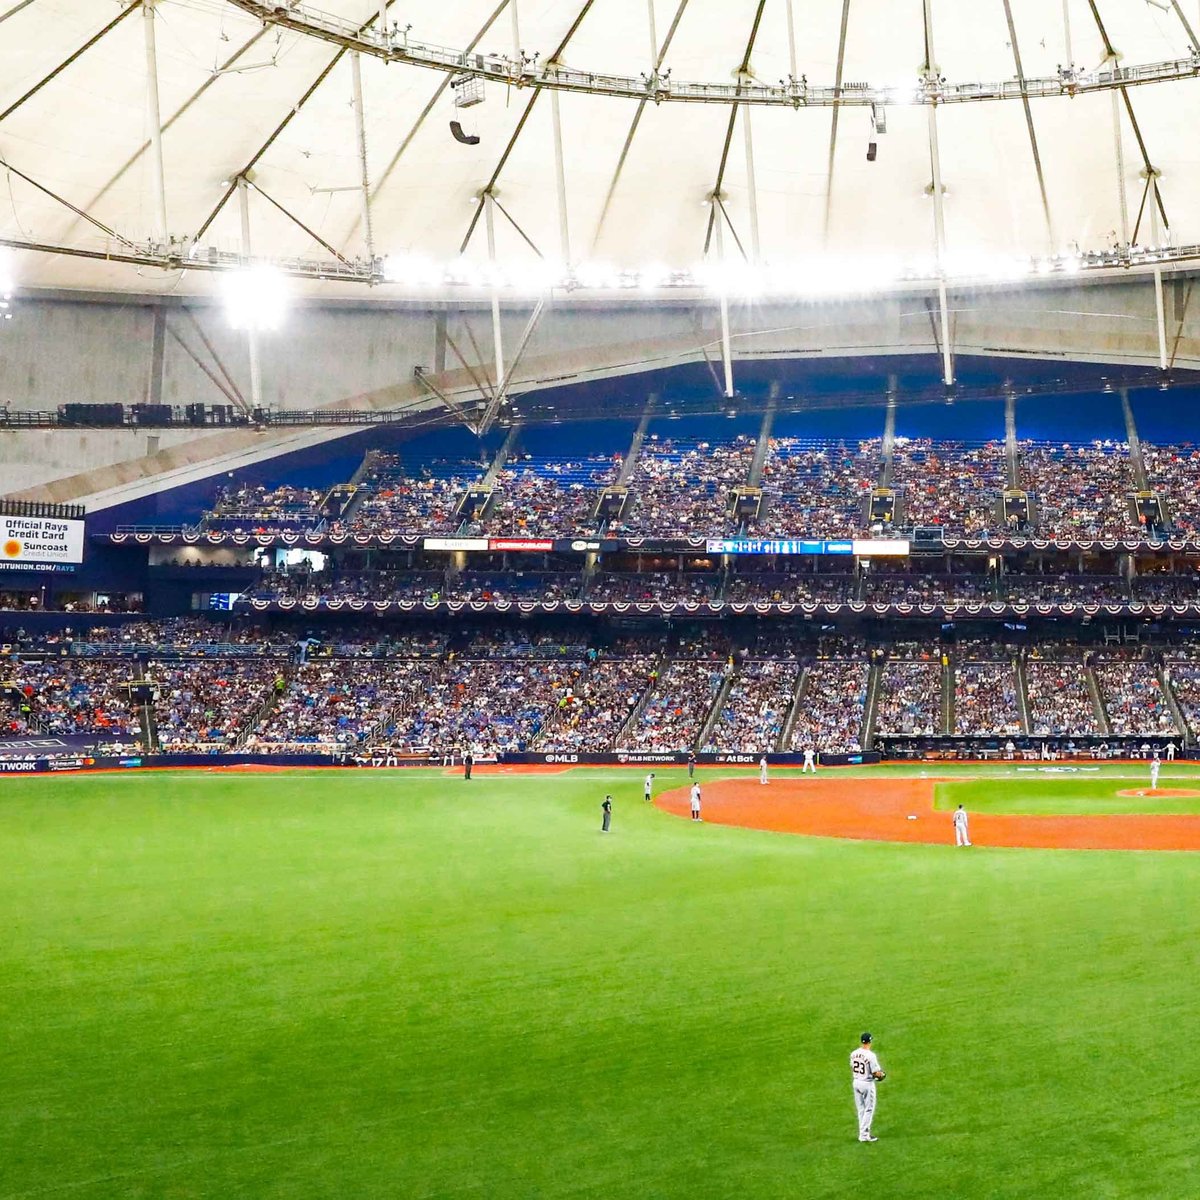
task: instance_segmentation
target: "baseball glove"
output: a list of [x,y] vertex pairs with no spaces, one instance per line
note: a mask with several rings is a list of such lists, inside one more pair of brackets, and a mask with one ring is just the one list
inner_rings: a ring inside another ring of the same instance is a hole
[[881,1070],[873,1073],[873,1076],[876,1081],[883,1081],[886,1077],[886,1072]]

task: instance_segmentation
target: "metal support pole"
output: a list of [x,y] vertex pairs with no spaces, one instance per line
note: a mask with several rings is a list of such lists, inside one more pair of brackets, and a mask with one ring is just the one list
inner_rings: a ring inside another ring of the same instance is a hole
[[937,265],[939,306],[942,338],[943,377],[945,385],[951,385],[954,381],[952,352],[945,270],[945,237],[943,192],[937,126],[937,104],[930,104],[928,111],[928,125],[932,175],[935,241]]
[[[934,215],[935,249],[936,253],[944,383],[949,387],[954,381],[953,364],[946,284],[944,204],[937,122],[937,103],[934,95],[928,109],[928,135],[931,166]],[[937,84],[937,67],[934,46],[931,0],[923,0],[923,14],[926,56],[924,67],[924,77],[927,85]]]
[[659,54],[656,25],[655,0],[647,0],[650,49],[650,56],[651,70],[656,72]]
[[[1156,265],[1153,272],[1156,309],[1156,322],[1159,356],[1159,369],[1165,372],[1169,366],[1165,320],[1165,312],[1162,269],[1160,265]],[[1160,248],[1160,233],[1157,188],[1157,173],[1151,173],[1147,186],[1152,190],[1150,212],[1152,242],[1156,248]]]
[[1065,65],[1069,68],[1074,66],[1069,10],[1069,0],[1062,0],[1062,7],[1065,50]]
[[792,81],[798,80],[797,69],[797,60],[793,4],[793,0],[785,0],[789,57],[789,71]]
[[[262,409],[262,394],[261,373],[258,349],[258,331],[252,318],[247,327],[247,336],[251,381],[251,400],[253,409]],[[245,177],[241,175],[237,181],[241,226],[241,250],[244,263],[248,264],[251,260],[252,250],[249,213],[249,191]]]
[[[1125,169],[1120,108],[1121,96],[1120,89],[1113,89],[1110,94],[1111,100],[1120,218],[1120,246],[1128,246],[1130,238],[1129,233],[1129,220],[1125,178]],[[1111,67],[1115,70],[1117,66],[1116,58],[1108,60]]]
[[521,44],[519,23],[518,0],[507,0],[510,13],[513,50],[513,59],[519,63],[521,59]]
[[[724,374],[724,395],[731,398],[734,393],[733,382],[729,312],[727,283],[722,274],[720,280],[719,295],[722,351]],[[716,251],[718,261],[723,268],[725,262],[723,230],[724,216],[718,199],[715,195],[712,200]]]
[[559,93],[554,89],[551,94],[552,121],[560,239],[560,252],[564,268],[570,266],[571,260],[566,185],[561,123]]
[[379,0],[378,30],[382,44],[386,47],[390,47],[390,40],[388,20],[388,0]]
[[485,219],[489,259],[492,267],[491,294],[491,304],[495,365],[495,388],[499,389],[505,376],[500,309],[499,280],[496,268],[496,251],[494,213],[494,202],[491,192],[487,192],[484,197],[485,201]]
[[754,160],[751,115],[751,105],[742,105],[743,134],[746,160],[751,252],[751,259],[754,264],[758,264],[760,257],[759,218],[756,175]]
[[152,156],[152,178],[154,189],[155,210],[154,214],[156,223],[154,241],[165,246],[168,240],[168,232],[165,189],[165,177],[158,81],[155,26],[155,0],[143,0],[143,21],[147,82],[147,115]]
[[362,212],[361,217],[368,260],[374,263],[375,251],[370,202],[370,188],[368,166],[360,54],[353,50],[350,54],[352,77],[352,95],[360,173],[360,196]]

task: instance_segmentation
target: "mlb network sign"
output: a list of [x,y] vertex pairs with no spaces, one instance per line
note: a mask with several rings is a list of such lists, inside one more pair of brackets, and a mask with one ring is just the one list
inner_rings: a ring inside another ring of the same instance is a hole
[[77,564],[82,563],[85,521],[31,517],[0,516],[0,566],[37,566],[41,564]]

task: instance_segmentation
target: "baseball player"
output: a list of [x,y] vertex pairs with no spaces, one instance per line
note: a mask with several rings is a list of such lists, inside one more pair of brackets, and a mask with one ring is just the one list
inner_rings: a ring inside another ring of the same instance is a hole
[[1150,764],[1150,770],[1151,790],[1157,790],[1159,774],[1161,766],[1161,762],[1157,749]]
[[1166,748],[1166,757],[1168,762],[1172,762],[1175,760],[1176,748],[1174,741],[1169,741]]
[[872,1035],[867,1031],[861,1035],[859,1047],[850,1053],[853,1092],[858,1121],[858,1141],[863,1142],[874,1142],[879,1140],[872,1135],[871,1129],[876,1101],[876,1084],[885,1078],[885,1073],[871,1047]]
[[699,782],[694,782],[691,787],[690,794],[690,801],[691,819],[697,822],[701,822],[701,790]]
[[813,748],[809,747],[804,750],[802,773],[811,771],[816,774],[815,755]]
[[761,786],[768,784],[768,761],[765,754],[759,759],[759,777]]
[[646,775],[644,782],[644,801],[651,802],[653,782],[655,778],[654,772]]
[[602,805],[602,832],[606,833],[610,831],[612,808],[612,799],[611,795],[606,795]]
[[953,814],[953,821],[956,846],[971,846],[968,831],[968,814],[961,803]]

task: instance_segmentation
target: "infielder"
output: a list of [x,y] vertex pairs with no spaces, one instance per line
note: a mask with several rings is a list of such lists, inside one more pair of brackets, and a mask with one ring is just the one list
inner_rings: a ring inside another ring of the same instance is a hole
[[1161,762],[1157,749],[1150,765],[1150,770],[1151,790],[1157,790],[1159,774],[1161,766]]
[[804,756],[802,769],[802,773],[809,771],[816,774],[815,755],[813,748],[806,748],[804,751]]
[[652,797],[652,790],[653,782],[655,777],[654,773],[650,773],[645,777],[644,784],[644,801],[649,802]]
[[876,1055],[871,1049],[872,1035],[865,1031],[860,1037],[860,1046],[850,1053],[853,1092],[858,1121],[858,1141],[863,1142],[874,1142],[879,1140],[872,1135],[871,1129],[876,1101],[876,1084],[885,1078],[885,1074]]
[[968,831],[968,814],[961,803],[953,814],[953,821],[956,846],[971,846]]
[[690,801],[691,819],[697,822],[701,822],[701,790],[699,782],[694,782],[691,787],[690,796]]
[[765,785],[768,783],[768,762],[765,754],[760,758],[759,765],[759,774],[760,784]]
[[1174,742],[1171,741],[1167,743],[1166,751],[1167,762],[1173,762],[1176,754],[1176,747]]

